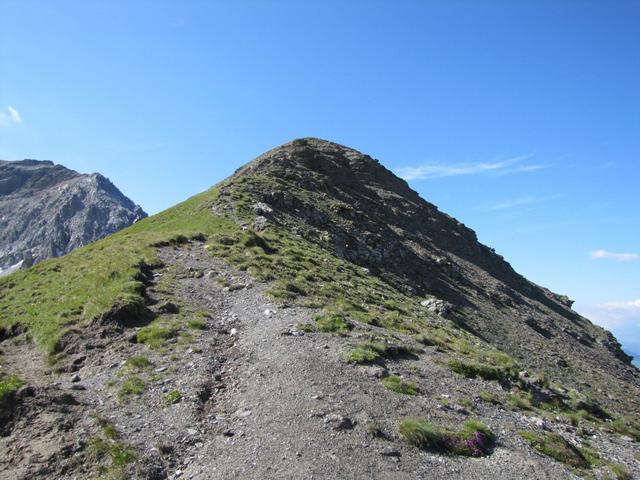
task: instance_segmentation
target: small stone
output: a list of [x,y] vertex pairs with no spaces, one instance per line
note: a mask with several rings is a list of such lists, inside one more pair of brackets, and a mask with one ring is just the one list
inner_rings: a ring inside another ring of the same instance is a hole
[[400,451],[392,447],[387,447],[380,451],[380,455],[388,457],[400,457],[401,455]]
[[77,374],[76,374],[71,378],[71,382],[79,382],[81,379],[81,377]]
[[158,307],[158,311],[162,313],[173,314],[179,313],[179,307],[177,304],[170,302],[164,302]]
[[167,370],[167,367],[165,366],[161,367],[159,367],[153,370],[157,373],[161,373]]
[[236,336],[238,332],[236,328],[232,328],[229,333],[232,336]]
[[186,430],[189,435],[195,435],[199,432],[195,429],[191,428],[187,428],[187,430]]
[[71,386],[71,389],[74,390],[78,391],[82,391],[86,390],[86,387],[83,385],[79,384],[75,384]]
[[227,437],[231,437],[235,435],[235,432],[231,430],[227,430],[223,432],[223,435]]
[[329,426],[335,430],[342,430],[353,429],[354,425],[351,419],[337,414],[330,414],[325,417],[324,422],[326,426]]

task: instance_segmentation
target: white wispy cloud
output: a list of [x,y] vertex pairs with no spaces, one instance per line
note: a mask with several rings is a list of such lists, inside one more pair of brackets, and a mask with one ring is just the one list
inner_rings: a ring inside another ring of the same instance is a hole
[[510,209],[544,203],[558,199],[563,197],[562,193],[553,195],[541,196],[525,196],[506,200],[482,207],[483,210],[496,211]]
[[616,310],[635,311],[640,312],[640,298],[635,300],[627,301],[621,301],[607,302],[602,304],[598,304],[597,307],[612,311]]
[[523,172],[529,172],[548,167],[541,165],[522,164],[522,162],[531,159],[532,155],[521,155],[502,160],[474,163],[460,163],[456,164],[434,163],[427,163],[413,167],[402,167],[397,169],[395,173],[406,180],[422,180],[454,176],[484,174],[509,174]]
[[619,253],[611,252],[601,249],[589,253],[590,258],[595,259],[606,259],[615,261],[620,262],[630,262],[640,260],[640,254],[632,253]]
[[640,327],[640,299],[628,301],[614,301],[580,308],[579,312],[596,323],[608,329],[633,328]]
[[23,123],[23,119],[21,115],[18,110],[11,106],[8,106],[1,110],[0,111],[0,127],[8,127],[13,125],[17,125]]

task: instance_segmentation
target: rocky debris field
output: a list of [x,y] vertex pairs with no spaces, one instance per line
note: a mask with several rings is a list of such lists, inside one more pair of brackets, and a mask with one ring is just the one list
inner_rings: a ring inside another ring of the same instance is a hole
[[[50,367],[18,330],[1,341],[2,368],[19,376],[27,383],[14,395],[15,409],[2,419],[0,438],[0,479],[64,478],[215,479],[319,478],[446,479],[579,478],[584,475],[603,479],[612,472],[607,465],[625,464],[631,479],[640,475],[638,444],[628,437],[583,431],[555,414],[541,415],[488,400],[505,394],[497,382],[455,375],[444,363],[446,359],[434,346],[366,365],[345,362],[345,350],[376,333],[377,327],[354,322],[347,335],[319,332],[314,326],[320,310],[277,304],[263,293],[269,286],[211,256],[200,241],[160,248],[159,255],[164,265],[149,272],[145,299],[152,314],[146,318],[124,319],[106,314],[89,328],[68,333],[64,361]],[[411,446],[399,435],[399,423],[408,418],[422,418],[455,431],[467,420],[482,420],[497,438],[487,456],[463,457]],[[518,432],[558,433],[574,446],[595,450],[603,461],[588,471],[573,470],[534,449]],[[385,380],[393,378],[396,385],[410,385],[401,391]],[[410,341],[396,333],[398,345]]]

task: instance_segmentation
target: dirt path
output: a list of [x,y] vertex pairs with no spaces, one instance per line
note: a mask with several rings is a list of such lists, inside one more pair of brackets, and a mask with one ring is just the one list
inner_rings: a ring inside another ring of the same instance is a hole
[[[150,306],[158,321],[179,324],[181,333],[155,348],[133,341],[140,328],[126,328],[104,334],[97,330],[88,332],[76,342],[79,349],[69,360],[85,356],[76,371],[54,377],[29,377],[39,392],[30,410],[18,420],[11,437],[0,437],[0,479],[55,478],[92,478],[100,472],[96,465],[108,465],[109,461],[91,454],[86,443],[105,436],[100,426],[111,425],[117,433],[117,441],[136,450],[136,463],[126,469],[129,478],[152,479],[402,479],[412,478],[429,479],[473,478],[490,480],[518,478],[572,478],[561,465],[530,451],[514,432],[527,426],[525,417],[515,412],[478,409],[474,415],[444,406],[443,391],[453,400],[469,395],[469,381],[444,373],[434,352],[428,349],[414,359],[396,360],[386,365],[390,372],[417,381],[421,395],[408,396],[386,390],[370,369],[348,365],[341,357],[346,348],[369,329],[357,328],[346,338],[331,334],[298,332],[297,324],[312,323],[317,312],[302,308],[279,308],[264,295],[265,285],[257,284],[245,273],[230,270],[220,259],[211,258],[200,243],[161,249],[158,254],[166,267],[154,272],[148,291]],[[482,418],[498,436],[499,443],[492,456],[476,459],[448,457],[415,449],[397,438],[398,423],[405,417],[425,417],[441,424],[457,425],[469,418]],[[123,385],[134,376],[144,385],[139,393],[122,396]],[[130,359],[144,356],[149,365],[137,369],[130,366]],[[196,318],[203,328],[191,329],[184,326]],[[166,400],[173,391],[182,397],[174,403]],[[379,430],[382,434],[374,437],[371,430]],[[67,399],[56,404],[51,398]],[[521,446],[504,448],[501,443]]]

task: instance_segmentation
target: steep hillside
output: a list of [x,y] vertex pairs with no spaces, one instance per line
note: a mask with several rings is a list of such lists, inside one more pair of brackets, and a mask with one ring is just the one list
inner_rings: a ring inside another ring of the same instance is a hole
[[0,466],[0,478],[351,478],[632,478],[640,473],[638,399],[640,376],[611,334],[571,311],[569,300],[527,281],[491,249],[478,243],[474,232],[426,202],[378,162],[354,150],[320,139],[300,139],[265,153],[210,190],[102,240],[0,280]]
[[83,175],[48,161],[25,160],[21,161],[0,161],[0,273],[31,265],[47,258],[60,256],[78,247],[94,241],[119,230],[146,216],[143,210],[126,197],[106,178],[99,174]]

